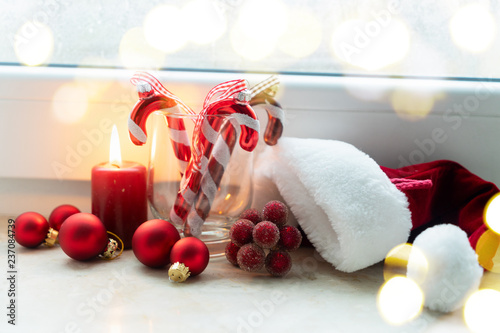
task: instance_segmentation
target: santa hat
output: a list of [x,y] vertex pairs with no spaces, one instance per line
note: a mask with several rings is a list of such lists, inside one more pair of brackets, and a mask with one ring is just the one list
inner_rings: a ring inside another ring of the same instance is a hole
[[[339,270],[346,272],[352,272],[382,261],[390,250],[397,245],[410,241],[419,246],[430,262],[427,280],[421,286],[426,296],[426,304],[429,308],[446,312],[451,311],[461,306],[467,294],[478,287],[483,271],[478,263],[474,248],[479,237],[486,229],[483,222],[483,210],[488,200],[499,191],[496,186],[474,175],[458,164],[450,161],[439,161],[395,169],[380,167],[373,159],[350,144],[333,140],[282,138],[277,145],[262,152],[257,162],[256,175],[257,202],[277,197],[270,184],[274,185],[313,245],[323,258]],[[456,296],[443,301],[439,294],[445,284],[452,288]],[[408,276],[414,271],[410,258]]]

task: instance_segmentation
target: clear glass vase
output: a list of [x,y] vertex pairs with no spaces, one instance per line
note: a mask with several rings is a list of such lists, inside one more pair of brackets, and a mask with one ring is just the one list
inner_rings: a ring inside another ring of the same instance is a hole
[[[148,169],[148,200],[153,216],[160,219],[166,220],[174,224],[182,234],[185,226],[174,223],[171,218],[171,212],[179,192],[183,173],[181,165],[185,166],[187,162],[178,157],[178,147],[172,138],[177,137],[178,142],[182,133],[170,128],[167,122],[167,117],[171,117],[170,122],[174,118],[178,122],[184,123],[187,134],[184,138],[189,138],[190,143],[193,139],[193,132],[198,115],[178,114],[173,114],[163,110],[159,110],[154,113],[149,121],[148,130],[151,140],[150,157]],[[211,258],[224,255],[225,246],[229,241],[229,230],[231,226],[238,218],[241,213],[250,206],[253,192],[253,154],[241,148],[237,137],[228,163],[224,169],[213,200],[202,228],[200,239],[206,243],[210,251]],[[221,120],[220,116],[212,116],[205,117],[217,117],[227,125],[231,123],[231,115],[227,115]]]

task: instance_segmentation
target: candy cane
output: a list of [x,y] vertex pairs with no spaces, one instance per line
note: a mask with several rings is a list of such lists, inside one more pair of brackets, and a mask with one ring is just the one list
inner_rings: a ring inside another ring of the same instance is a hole
[[131,113],[128,122],[129,134],[133,143],[137,145],[142,145],[147,141],[146,122],[150,114],[161,109],[166,109],[165,117],[169,131],[170,137],[174,152],[179,164],[179,169],[182,174],[186,168],[191,156],[191,150],[188,135],[182,118],[168,115],[180,113],[179,107],[189,114],[195,114],[193,110],[186,105],[177,97],[170,92],[154,77],[148,73],[138,72],[132,77],[131,81],[136,87],[140,98],[134,107]]
[[[259,125],[257,118],[253,110],[248,104],[250,97],[249,91],[243,89],[247,86],[242,79],[222,84],[215,87],[210,91],[205,100],[204,107],[198,118],[193,135],[193,143],[192,156],[184,175],[180,189],[170,215],[171,220],[174,224],[183,225],[200,189],[202,178],[207,169],[208,162],[221,128],[225,121],[225,115],[231,115],[240,123],[241,133],[239,143],[242,148],[248,151],[252,151],[258,143]],[[185,233],[189,235],[196,235],[198,230],[192,233],[189,226],[185,225]],[[209,102],[217,93],[222,93],[215,101]]]
[[201,227],[208,216],[217,191],[235,146],[239,133],[239,123],[233,119],[227,121],[222,127],[218,138],[207,164],[207,169],[202,178],[201,183],[201,190],[198,195],[196,201],[192,206],[189,214],[187,218],[187,223],[184,230],[185,233],[197,236],[201,233]]
[[279,81],[276,76],[271,76],[271,77],[261,82],[250,89],[252,98],[250,102],[250,106],[264,105],[264,109],[267,111],[268,117],[268,121],[264,135],[264,140],[268,145],[272,146],[276,144],[281,136],[283,131],[284,117],[284,112],[280,104],[274,99]]

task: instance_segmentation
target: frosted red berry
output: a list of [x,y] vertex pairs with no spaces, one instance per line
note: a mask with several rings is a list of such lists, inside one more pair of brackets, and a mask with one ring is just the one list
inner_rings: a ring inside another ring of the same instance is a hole
[[265,254],[264,250],[260,247],[253,243],[244,245],[239,249],[237,256],[237,262],[240,268],[244,270],[249,272],[256,271],[260,269],[264,266],[265,258]]
[[234,244],[240,247],[251,242],[253,238],[252,235],[254,224],[249,220],[244,219],[240,219],[234,223],[231,227],[229,232],[229,236]]
[[240,215],[240,219],[247,219],[251,221],[255,224],[259,223],[259,222],[263,221],[262,217],[261,212],[254,208],[251,208],[246,210]]
[[300,247],[302,240],[302,236],[300,232],[296,227],[287,225],[280,228],[280,236],[279,240],[278,245],[281,249],[288,251],[294,251]]
[[269,221],[265,221],[257,223],[253,230],[253,241],[261,247],[266,249],[274,247],[278,242],[280,238],[280,233],[279,229],[276,224]]
[[270,221],[274,223],[279,226],[283,226],[287,223],[288,215],[288,208],[284,203],[280,201],[275,200],[267,203],[264,207],[262,212],[262,216],[263,220]]
[[289,272],[291,268],[292,264],[291,256],[286,251],[280,250],[272,251],[267,255],[265,261],[265,265],[266,269],[271,275],[279,277],[285,276]]
[[238,265],[237,260],[237,254],[240,248],[235,244],[232,242],[230,242],[226,245],[225,250],[225,255],[228,261],[232,264],[237,266]]

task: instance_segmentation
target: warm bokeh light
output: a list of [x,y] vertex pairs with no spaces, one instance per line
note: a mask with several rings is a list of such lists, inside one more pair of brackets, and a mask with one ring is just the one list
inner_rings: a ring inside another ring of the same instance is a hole
[[57,120],[63,123],[71,124],[79,121],[85,115],[88,108],[88,93],[84,86],[77,83],[67,83],[60,86],[53,95],[52,106],[52,111]]
[[464,320],[471,331],[475,333],[487,333],[497,331],[498,327],[500,327],[500,320],[499,316],[500,312],[500,292],[492,289],[481,289],[470,296],[464,307]]
[[410,244],[406,243],[407,244],[401,244],[393,248],[386,256],[384,263],[384,279],[387,281],[397,276],[401,276],[406,277],[409,263],[411,263],[412,268],[412,279],[419,283],[424,281],[428,271],[428,263],[422,251]]
[[263,59],[270,55],[274,50],[276,46],[276,41],[272,40],[249,37],[244,35],[237,25],[231,31],[230,38],[233,49],[236,53],[246,60],[253,61],[258,61]]
[[460,47],[471,52],[481,52],[487,50],[494,40],[496,28],[495,22],[491,14],[487,8],[480,4],[470,4],[463,7],[456,12],[451,19],[449,28],[453,41]]
[[116,125],[113,125],[110,142],[110,147],[109,160],[110,164],[118,166],[121,166],[122,162],[121,154],[121,150],[120,146],[119,137]]
[[183,16],[188,23],[185,28],[188,30],[189,39],[197,44],[204,45],[213,42],[221,37],[225,33],[227,25],[224,15],[216,9],[214,3],[208,0],[192,0],[182,8]]
[[143,29],[140,27],[136,27],[127,31],[123,36],[120,42],[119,53],[120,61],[125,68],[132,69],[140,68],[147,69],[157,69],[163,67],[165,56],[164,52],[152,47],[149,43],[146,42]]
[[396,276],[385,282],[379,291],[377,299],[377,303],[379,311],[383,318],[389,323],[393,325],[401,325],[410,321],[418,316],[422,310],[424,302],[424,297],[422,292],[418,285],[412,280],[408,278],[400,276]]
[[384,279],[387,281],[396,276],[406,276],[407,268],[408,261],[412,247],[412,244],[400,244],[392,249],[387,255],[384,262]]
[[47,63],[53,52],[54,46],[54,37],[51,29],[45,25],[28,21],[19,29],[14,39],[14,49],[20,63],[29,66],[38,66]]
[[499,234],[500,234],[500,194],[497,194],[491,198],[488,202],[485,208],[484,218],[485,222],[490,229]]
[[401,118],[412,121],[417,121],[427,117],[433,108],[436,100],[439,96],[432,92],[423,90],[420,91],[416,89],[409,90],[403,89],[398,89],[393,92],[391,96],[391,102],[393,109]]
[[186,26],[189,22],[184,18],[183,11],[174,6],[168,5],[161,5],[152,9],[147,15],[144,22],[144,34],[147,42],[155,48],[167,53],[172,53],[177,51],[184,47],[189,38],[189,30]]
[[309,56],[317,50],[322,40],[322,26],[318,19],[311,10],[305,8],[299,9],[301,10],[295,9],[290,11],[288,28],[284,34],[279,38],[278,45],[279,49],[285,53],[295,58],[304,58]]
[[478,241],[476,245],[476,253],[478,256],[478,261],[481,266],[487,270],[496,273],[500,273],[500,235],[490,230],[486,230],[481,236]]
[[396,63],[404,59],[409,50],[410,44],[410,34],[406,25],[399,19],[392,18],[384,27],[374,19],[370,21],[355,19],[349,20],[342,23],[335,29],[331,39],[331,45],[335,56],[345,63],[360,68],[371,71],[375,71]]
[[246,37],[255,40],[271,41],[275,42],[279,37],[283,35],[288,28],[288,10],[286,5],[280,0],[254,0],[244,2],[240,9],[237,24],[242,34]]

